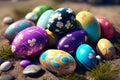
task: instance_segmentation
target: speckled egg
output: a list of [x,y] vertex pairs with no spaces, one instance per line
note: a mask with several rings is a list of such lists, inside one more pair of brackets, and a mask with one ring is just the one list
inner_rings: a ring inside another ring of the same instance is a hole
[[68,74],[74,72],[74,71],[76,68],[76,63],[73,57],[68,53],[62,50],[51,49],[46,51],[40,56],[40,63],[46,68],[51,71],[62,74]]
[[72,28],[74,23],[75,23],[75,15],[74,11],[69,8],[60,8],[58,9],[50,16],[49,21],[47,26],[50,31],[57,34],[61,34],[66,32],[67,31],[71,28]]
[[38,17],[39,17],[46,11],[52,9],[50,6],[46,5],[41,5],[36,7],[31,11],[37,13]]
[[17,21],[8,26],[9,27],[5,30],[4,37],[6,38],[11,42],[13,40],[17,33],[28,27],[30,27],[34,25],[34,23],[28,20],[20,20],[18,21]]
[[27,28],[18,33],[16,37],[14,39],[11,46],[11,51],[12,49],[13,54],[20,58],[30,58],[35,56],[41,52],[45,47],[47,43],[48,37],[47,33],[44,29],[39,27],[33,26],[34,27]]
[[47,29],[46,30],[46,31],[48,35],[48,40],[47,47],[51,48],[55,48],[58,40],[59,36],[53,33]]
[[109,39],[113,38],[115,33],[115,31],[111,22],[104,17],[100,16],[96,16],[96,18],[98,21],[100,25],[101,29],[101,33],[102,37]]
[[76,30],[74,31],[69,33],[62,37],[59,41],[57,47],[57,49],[63,50],[69,53],[73,53],[77,48],[80,44],[86,43],[88,39],[87,32],[84,30]]
[[84,44],[80,45],[77,49],[76,54],[76,58],[78,61],[80,63],[85,67],[89,69],[94,68],[97,64],[96,54],[92,47],[87,44]]
[[102,39],[100,39],[97,44],[97,51],[102,57],[106,59],[110,59],[116,54],[115,49],[112,43],[108,40],[104,38]]
[[97,42],[101,35],[101,31],[100,26],[96,19],[90,12],[86,11],[83,11],[79,12],[76,16],[76,20],[79,22],[83,29],[87,31],[89,40],[93,42]]
[[55,11],[53,10],[47,10],[47,11],[43,13],[40,17],[37,22],[37,26],[44,27],[42,28],[47,28],[48,21],[50,17],[50,15]]
[[34,12],[28,12],[30,13],[26,14],[25,19],[35,21],[37,21],[38,17],[38,15]]

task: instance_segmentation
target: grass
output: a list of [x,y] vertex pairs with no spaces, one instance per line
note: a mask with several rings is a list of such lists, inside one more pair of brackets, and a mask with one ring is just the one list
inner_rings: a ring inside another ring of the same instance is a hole
[[76,73],[72,73],[67,75],[61,75],[63,76],[59,79],[62,80],[86,80],[86,79],[83,75]]
[[108,62],[102,63],[101,63],[94,69],[89,72],[89,74],[91,78],[91,80],[115,80],[117,73],[116,71],[117,69],[111,67],[111,63],[107,61]]
[[13,54],[10,47],[5,47],[7,48],[3,47],[0,49],[0,58],[8,59],[16,61],[14,60],[18,60],[18,58],[14,55]]

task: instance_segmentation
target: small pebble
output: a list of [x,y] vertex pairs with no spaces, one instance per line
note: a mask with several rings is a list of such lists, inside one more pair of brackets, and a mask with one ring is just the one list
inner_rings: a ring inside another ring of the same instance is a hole
[[2,58],[0,58],[0,66],[4,61],[4,59]]
[[99,55],[96,56],[97,60],[102,60],[101,56]]
[[32,12],[28,13],[25,17],[25,19],[35,21],[37,20],[38,16],[36,13]]
[[20,66],[25,67],[29,65],[31,63],[30,60],[23,60],[20,62]]
[[8,71],[12,66],[11,62],[10,61],[7,61],[3,62],[0,66],[0,70],[3,71]]
[[13,18],[9,17],[5,17],[3,20],[3,23],[8,24],[10,24],[14,22]]
[[0,76],[0,80],[15,80],[15,77],[11,75],[3,75],[5,76]]

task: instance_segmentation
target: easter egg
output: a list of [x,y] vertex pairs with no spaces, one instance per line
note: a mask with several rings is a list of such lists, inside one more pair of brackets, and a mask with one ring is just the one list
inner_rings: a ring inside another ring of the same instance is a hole
[[56,47],[56,46],[58,39],[59,36],[53,33],[47,29],[46,30],[46,31],[48,35],[48,40],[47,47],[52,48]]
[[97,44],[97,45],[96,49],[97,47],[97,51],[103,58],[107,59],[110,59],[116,54],[115,49],[112,43],[108,40],[104,38],[102,39],[100,39]]
[[50,49],[46,51],[40,56],[40,62],[42,65],[43,66],[47,69],[56,73],[64,74],[68,74],[74,72],[74,71],[76,68],[76,63],[73,57],[68,53],[62,50]]
[[31,63],[30,60],[23,60],[21,61],[20,62],[20,66],[25,67],[27,66]]
[[33,22],[32,22],[28,20],[21,20],[17,21],[8,26],[9,27],[5,30],[4,37],[10,41],[11,42],[13,40],[17,33],[28,27],[30,27],[34,25]]
[[98,21],[100,25],[101,29],[101,33],[102,37],[109,39],[113,38],[115,33],[115,31],[111,22],[104,17],[100,16],[96,16],[96,18]]
[[40,26],[44,28],[47,28],[48,21],[50,17],[50,15],[55,11],[53,10],[47,10],[47,11],[43,13],[40,17],[37,22],[37,26]]
[[34,27],[30,27],[23,30],[17,34],[13,41],[11,47],[11,51],[12,49],[13,54],[20,58],[30,58],[35,56],[39,54],[45,47],[47,43],[48,37],[47,33],[44,29],[39,27],[33,26]]
[[28,12],[30,13],[26,14],[25,19],[35,21],[38,19],[38,15],[37,14],[33,12]]
[[74,11],[69,8],[60,8],[58,9],[50,16],[49,21],[47,26],[50,31],[57,34],[62,34],[66,32],[71,28],[72,28],[75,21],[75,15]]
[[10,24],[14,22],[13,18],[9,17],[5,17],[3,20],[3,23],[8,24]]
[[87,33],[85,30],[76,30],[74,31],[69,33],[62,37],[59,41],[57,47],[57,49],[63,50],[69,53],[73,53],[77,48],[80,44],[86,43],[88,38]]
[[84,44],[80,45],[77,49],[76,53],[76,57],[77,61],[83,65],[85,67],[89,69],[94,68],[97,64],[96,54],[92,47],[87,44]]
[[101,30],[99,24],[94,16],[89,12],[85,11],[83,11],[79,12],[76,16],[76,20],[79,22],[83,29],[87,31],[89,40],[93,42],[97,42],[101,35]]
[[52,9],[50,6],[45,5],[41,5],[36,7],[31,11],[37,13],[38,17],[39,17],[46,11]]

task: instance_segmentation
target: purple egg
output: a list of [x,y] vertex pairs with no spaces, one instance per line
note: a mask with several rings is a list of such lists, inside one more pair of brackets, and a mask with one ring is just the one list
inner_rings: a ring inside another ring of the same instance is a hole
[[20,58],[30,58],[35,56],[41,52],[45,47],[47,43],[48,39],[48,36],[46,31],[42,28],[33,26],[34,27],[30,27],[25,29],[17,34],[17,35],[14,39],[12,43],[12,48],[11,48],[13,53],[15,53],[13,54]]
[[80,44],[86,43],[88,39],[87,32],[84,30],[78,30],[71,32],[62,37],[59,41],[57,45],[57,48],[61,50],[63,50],[69,53],[73,53],[77,48]]
[[23,60],[21,61],[20,62],[20,66],[25,67],[27,66],[31,63],[30,60]]

